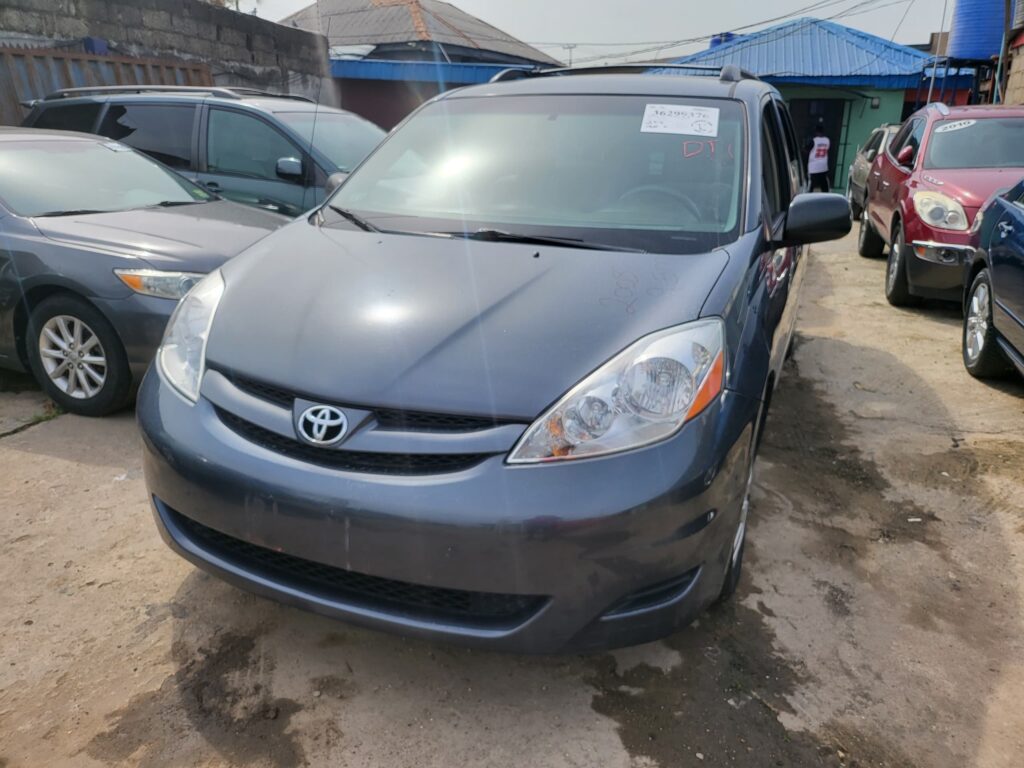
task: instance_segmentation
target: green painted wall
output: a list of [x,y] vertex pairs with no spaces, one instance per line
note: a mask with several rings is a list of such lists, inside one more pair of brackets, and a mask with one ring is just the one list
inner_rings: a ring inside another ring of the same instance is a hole
[[[843,122],[846,127],[843,137],[829,136],[837,144],[836,163],[833,178],[834,190],[845,190],[848,169],[859,146],[863,145],[873,129],[883,123],[897,123],[901,121],[905,94],[904,90],[846,89],[819,87],[806,85],[778,84],[778,88],[784,99],[837,99],[846,101]],[[871,109],[871,98],[879,98],[879,108]]]

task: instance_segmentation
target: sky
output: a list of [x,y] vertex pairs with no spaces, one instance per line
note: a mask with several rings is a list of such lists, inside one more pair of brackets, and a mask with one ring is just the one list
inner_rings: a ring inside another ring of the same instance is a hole
[[[577,44],[572,53],[575,62],[595,58],[597,63],[610,55],[622,55],[637,49],[656,49],[631,58],[653,58],[688,53],[705,48],[707,43],[657,47],[680,40],[732,30],[780,16],[816,16],[822,18],[849,13],[836,21],[900,43],[927,43],[931,32],[940,30],[944,5],[948,3],[945,25],[948,29],[955,0],[743,0],[450,0],[454,5],[565,62],[570,54],[562,45]],[[240,0],[240,9],[274,21],[311,4],[313,0]],[[755,25],[749,32],[772,24]]]

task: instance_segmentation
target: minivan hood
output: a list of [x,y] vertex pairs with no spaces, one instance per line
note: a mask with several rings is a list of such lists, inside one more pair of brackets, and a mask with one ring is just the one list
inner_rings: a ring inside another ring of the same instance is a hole
[[209,366],[336,404],[480,415],[529,421],[591,371],[644,334],[697,318],[708,294],[729,260],[724,249],[697,255],[653,255],[371,233],[321,228],[300,220],[269,237],[223,269],[226,288],[214,320],[207,351]]
[[994,168],[992,169],[963,169],[923,170],[921,176],[923,186],[940,192],[955,199],[968,209],[979,209],[993,193],[1001,189],[1013,187],[1024,174],[1024,169]]
[[143,259],[157,269],[208,272],[287,222],[287,217],[222,200],[207,203],[165,208],[151,208],[96,214],[33,218],[33,222],[41,233],[52,240],[84,248],[110,251]]

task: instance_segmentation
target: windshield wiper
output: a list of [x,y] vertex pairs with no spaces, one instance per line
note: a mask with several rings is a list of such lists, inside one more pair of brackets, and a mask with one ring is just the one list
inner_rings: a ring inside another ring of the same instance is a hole
[[437,233],[443,235],[487,242],[502,242],[541,245],[549,245],[573,248],[644,253],[643,249],[589,241],[578,238],[522,234],[489,228],[483,228],[472,232],[455,232]]
[[209,202],[209,200],[199,200],[177,201],[166,200],[154,204],[148,207],[158,207],[165,208],[198,204]]
[[69,210],[58,210],[35,214],[32,218],[49,217],[53,217],[90,214],[106,213],[110,211],[91,209],[73,209]]
[[354,224],[365,231],[372,232],[380,232],[381,230],[353,212],[343,208],[336,206],[332,204],[328,204],[328,208],[337,213],[347,220]]

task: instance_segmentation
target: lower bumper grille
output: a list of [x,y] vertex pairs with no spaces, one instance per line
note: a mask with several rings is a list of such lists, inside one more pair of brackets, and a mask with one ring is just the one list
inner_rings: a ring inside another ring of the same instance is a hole
[[488,458],[491,454],[430,454],[378,453],[326,449],[304,444],[258,426],[221,408],[214,408],[224,424],[238,435],[268,450],[305,462],[339,470],[394,475],[425,475],[455,472],[471,468]]
[[536,613],[547,600],[542,596],[490,593],[433,587],[368,575],[333,567],[260,547],[219,532],[164,507],[172,522],[191,540],[202,549],[230,563],[278,582],[331,599],[375,610],[475,627],[514,627]]

